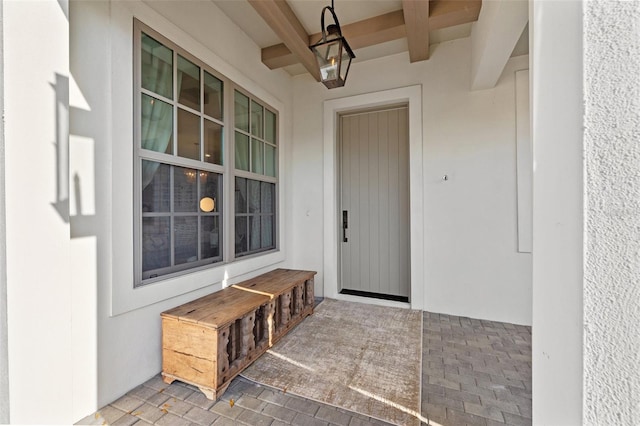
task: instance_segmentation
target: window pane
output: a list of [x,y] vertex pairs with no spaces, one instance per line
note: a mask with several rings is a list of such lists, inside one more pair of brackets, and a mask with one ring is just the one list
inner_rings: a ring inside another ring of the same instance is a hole
[[169,99],[173,99],[173,51],[142,32],[141,43],[141,86],[146,89],[156,93]]
[[[177,273],[182,273],[215,262],[234,260],[232,252],[229,259],[223,259],[223,244],[233,244],[237,258],[273,248],[276,244],[276,184],[262,180],[274,180],[278,173],[278,114],[239,88],[225,91],[222,77],[185,51],[168,41],[138,32],[140,46],[135,57],[139,74],[135,79],[139,84],[134,95],[140,103],[136,118],[140,129],[136,131],[135,155],[137,175],[135,181],[135,202],[139,209],[135,226],[136,270],[143,269],[142,276],[135,276],[135,286],[146,284],[145,280]],[[234,177],[234,182],[223,181],[222,166]],[[224,209],[235,212],[233,219],[223,217]],[[233,169],[239,175],[256,176],[254,180],[234,176]],[[232,194],[223,193],[223,182],[225,191],[234,184]]]
[[191,216],[187,217],[174,217],[175,249],[175,265],[192,262],[197,260],[197,245],[198,239],[197,220],[197,216]]
[[199,111],[201,110],[200,105],[200,68],[196,65],[179,55],[178,56],[178,87],[179,93],[178,100],[181,104]]
[[248,188],[248,203],[249,213],[260,213],[260,182],[255,180],[247,180]]
[[261,216],[261,248],[267,248],[275,246],[274,241],[273,223],[274,217],[273,215],[268,215],[266,216]]
[[220,256],[220,237],[219,218],[215,216],[200,217],[201,223],[201,233],[202,237],[201,246],[201,259],[206,259]]
[[204,74],[204,113],[221,121],[223,117],[223,82],[205,71]]
[[142,222],[142,266],[143,272],[170,266],[170,249],[171,243],[170,238],[170,218],[166,217],[145,217]]
[[235,253],[238,254],[245,253],[247,250],[247,217],[243,216],[235,217]]
[[263,151],[264,147],[264,143],[255,139],[252,139],[251,148],[252,148],[251,155],[251,171],[255,173],[264,174],[264,155]]
[[249,219],[250,226],[249,229],[249,239],[250,245],[249,250],[252,251],[261,249],[260,238],[260,216],[250,216]]
[[275,184],[264,182],[260,182],[261,192],[261,213],[275,213]]
[[180,109],[178,109],[178,155],[185,158],[200,160],[200,118],[196,115]]
[[216,173],[200,171],[200,195],[199,206],[201,212],[218,212],[222,211],[222,199],[221,194],[222,180],[222,176]]
[[272,112],[266,109],[265,114],[265,139],[269,142],[275,144],[276,140],[276,115]]
[[170,212],[170,166],[146,160],[142,160],[142,212]]
[[163,153],[172,154],[173,148],[173,107],[169,104],[144,94],[142,94],[141,103],[141,148]]
[[276,150],[272,145],[265,144],[265,175],[275,177],[276,175]]
[[259,104],[253,101],[251,103],[251,131],[252,135],[262,138],[263,136],[263,107]]
[[240,93],[236,91],[235,94],[235,106],[234,110],[235,114],[235,127],[248,132],[249,130],[249,98]]
[[247,213],[247,179],[236,177],[235,180],[235,213]]
[[237,132],[235,134],[235,168],[241,170],[249,171],[249,137],[241,133]]
[[198,170],[179,167],[174,167],[174,211],[179,212],[197,212],[197,191],[196,182],[199,175]]
[[204,118],[204,160],[207,162],[222,165],[223,163],[223,157],[222,126],[221,126]]

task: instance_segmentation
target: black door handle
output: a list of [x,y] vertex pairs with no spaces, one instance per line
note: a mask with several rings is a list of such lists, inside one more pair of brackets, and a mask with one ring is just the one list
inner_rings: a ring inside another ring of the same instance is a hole
[[346,230],[348,227],[348,211],[344,210],[342,212],[342,222],[343,238],[342,242],[348,242],[348,239],[346,235]]

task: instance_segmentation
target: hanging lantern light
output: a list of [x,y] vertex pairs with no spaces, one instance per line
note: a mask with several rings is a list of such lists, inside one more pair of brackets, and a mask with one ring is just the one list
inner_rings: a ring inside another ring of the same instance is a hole
[[[332,5],[324,7],[322,11],[321,18],[322,37],[319,42],[309,47],[315,55],[318,65],[322,82],[326,87],[330,89],[344,86],[347,76],[351,61],[355,56],[346,40],[342,35],[339,23],[333,7],[333,0]],[[328,9],[333,17],[334,23],[325,28],[324,16]]]

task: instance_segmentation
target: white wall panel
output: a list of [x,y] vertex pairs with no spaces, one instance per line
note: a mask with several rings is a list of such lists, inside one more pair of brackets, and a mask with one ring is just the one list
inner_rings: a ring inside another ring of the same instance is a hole
[[[462,39],[437,45],[428,61],[410,64],[406,53],[352,65],[348,82],[344,88],[329,91],[306,76],[295,77],[294,105],[297,116],[294,125],[293,179],[294,183],[292,197],[296,200],[292,216],[294,264],[307,265],[317,270],[331,257],[332,248],[307,243],[320,240],[324,225],[323,214],[329,214],[325,203],[331,203],[331,178],[323,175],[323,167],[335,160],[323,148],[323,139],[332,138],[324,125],[321,100],[336,103],[364,94],[375,100],[376,92],[418,84],[422,85],[422,135],[420,145],[422,153],[411,161],[419,161],[425,171],[411,191],[418,190],[423,198],[424,254],[419,266],[424,268],[424,279],[414,283],[424,295],[422,305],[430,311],[527,324],[531,324],[531,254],[518,253],[517,232],[515,94],[514,71],[528,68],[528,57],[512,57],[495,88],[477,92],[470,92],[470,39]],[[309,188],[324,188],[326,196],[322,197]],[[411,206],[411,220],[415,219],[419,208]],[[328,278],[318,276],[317,284]],[[324,164],[318,161],[324,155]]]
[[532,250],[533,230],[532,226],[533,204],[533,151],[531,141],[530,114],[529,77],[529,70],[520,70],[515,72],[516,108],[517,182],[518,222],[518,251],[529,254]]
[[[85,193],[93,180],[84,178],[80,194],[82,202],[94,202],[95,216],[87,203],[82,209],[86,214],[72,219],[72,234],[79,237],[73,260],[89,265],[96,262],[92,272],[83,267],[74,274],[74,283],[87,285],[83,302],[95,308],[96,321],[95,340],[97,359],[85,382],[97,384],[90,410],[86,408],[74,421],[111,402],[161,371],[161,342],[160,312],[266,270],[283,263],[289,235],[285,232],[290,206],[288,187],[291,183],[286,168],[289,163],[291,132],[291,97],[290,76],[283,71],[269,71],[260,62],[260,49],[211,2],[190,2],[188,8],[181,2],[101,1],[71,2],[71,69],[79,91],[84,99],[83,108],[72,109],[71,132],[77,142],[93,141],[93,151],[85,147],[75,150],[79,164],[70,164],[80,177],[91,171],[84,158],[91,154],[95,160],[92,193]],[[263,256],[201,273],[190,274],[133,290],[133,74],[133,22],[134,16],[279,110],[281,182],[280,210],[281,252],[275,255]],[[79,326],[78,333],[85,333],[85,328]]]
[[544,425],[573,425],[582,423],[583,291],[583,139],[582,2],[576,1],[548,2],[532,2],[533,43],[531,76],[532,80],[532,126],[534,159],[533,272],[533,332],[532,336],[533,388],[533,423]]
[[10,417],[11,423],[39,424],[72,423],[73,394],[72,389],[73,358],[72,353],[72,292],[70,266],[70,230],[68,210],[68,135],[69,27],[66,1],[3,1],[4,101],[3,118],[5,122],[6,260]]

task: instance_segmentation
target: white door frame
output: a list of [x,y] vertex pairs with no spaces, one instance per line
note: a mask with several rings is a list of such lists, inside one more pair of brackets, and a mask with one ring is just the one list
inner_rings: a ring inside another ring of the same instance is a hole
[[[422,85],[415,85],[406,87],[324,101],[323,136],[324,203],[323,273],[324,277],[323,288],[325,297],[343,300],[362,301],[373,304],[408,307],[422,311],[424,304],[424,231],[422,121]],[[389,105],[408,102],[409,108],[410,224],[411,286],[409,304],[379,299],[342,295],[338,293],[339,271],[338,245],[339,225],[337,205],[339,201],[337,148],[338,114],[352,110]]]

